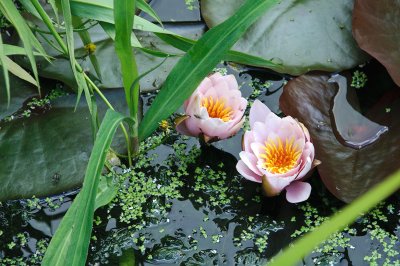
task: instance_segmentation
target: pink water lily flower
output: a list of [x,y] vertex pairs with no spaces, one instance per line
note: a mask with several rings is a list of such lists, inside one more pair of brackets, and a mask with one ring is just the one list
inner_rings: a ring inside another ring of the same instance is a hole
[[247,105],[247,100],[241,96],[237,81],[233,75],[226,75],[224,76],[219,73],[215,73],[210,76],[205,78],[191,96],[184,104],[186,119],[182,119],[176,126],[177,131],[188,136],[203,137],[206,142],[211,141],[228,138],[236,134],[242,126],[244,122],[244,112]]
[[295,203],[307,200],[311,191],[311,185],[302,181],[307,173],[315,166],[314,159],[314,147],[310,140],[310,136],[308,131],[301,123],[289,116],[281,118],[276,115],[265,105],[256,99],[251,108],[249,117],[251,130],[246,132],[243,138],[243,151],[239,154],[241,159],[236,166],[238,172],[246,178],[252,181],[262,183],[264,191],[267,196],[274,196],[280,194],[281,190],[286,190],[286,197],[289,202]]

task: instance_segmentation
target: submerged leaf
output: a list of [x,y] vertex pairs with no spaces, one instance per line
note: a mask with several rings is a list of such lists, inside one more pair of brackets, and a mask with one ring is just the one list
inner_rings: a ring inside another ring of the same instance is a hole
[[[335,136],[332,122],[331,103],[337,91],[337,84],[328,82],[330,76],[322,74],[314,73],[299,77],[288,82],[280,99],[280,107],[285,114],[296,118],[308,128],[316,150],[316,158],[323,162],[317,168],[325,185],[338,198],[346,202],[350,202],[397,169],[400,155],[400,137],[398,133],[400,129],[400,118],[398,114],[400,110],[400,104],[399,95],[390,96],[384,106],[391,106],[391,111],[387,113],[384,107],[377,107],[368,119],[389,127],[389,131],[381,136],[377,141],[359,150],[343,145]],[[350,113],[344,113],[350,117],[354,116]],[[347,99],[352,99],[351,95],[347,95]]]
[[385,66],[396,84],[400,86],[400,5],[400,1],[386,0],[379,1],[373,0],[356,0],[355,3],[353,15],[353,34],[360,47],[377,59]]
[[[351,34],[351,21],[353,1],[349,0],[325,1],[313,0],[305,1],[283,0],[280,4],[266,12],[246,33],[233,49],[269,60],[273,59],[277,62],[282,62],[283,68],[270,67],[275,71],[297,75],[313,70],[337,71],[351,68],[365,61],[367,57],[358,47]],[[210,28],[219,24],[235,12],[244,0],[202,0],[201,4],[203,17]]]

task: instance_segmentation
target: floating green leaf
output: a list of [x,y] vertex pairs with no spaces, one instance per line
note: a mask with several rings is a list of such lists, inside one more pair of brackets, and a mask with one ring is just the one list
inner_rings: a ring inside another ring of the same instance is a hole
[[[353,2],[348,0],[326,1],[312,0],[306,1],[284,0],[273,8],[264,13],[261,19],[250,28],[237,43],[233,49],[269,60],[282,63],[283,67],[278,69],[271,68],[279,72],[299,75],[312,70],[322,70],[331,72],[349,69],[366,61],[368,57],[360,50],[351,33],[351,22]],[[201,11],[207,25],[211,28],[221,23],[235,12],[244,0],[202,0],[201,5]]]

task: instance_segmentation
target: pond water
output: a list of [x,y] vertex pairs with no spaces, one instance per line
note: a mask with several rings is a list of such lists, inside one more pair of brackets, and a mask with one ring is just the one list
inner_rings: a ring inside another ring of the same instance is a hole
[[[273,198],[264,197],[258,184],[248,181],[239,175],[235,168],[241,148],[242,131],[232,138],[205,146],[200,145],[197,139],[180,136],[171,128],[167,130],[160,129],[141,146],[141,154],[132,169],[127,169],[123,164],[114,167],[112,172],[103,174],[108,180],[120,184],[117,196],[112,202],[96,211],[87,265],[258,265],[263,264],[298,237],[312,230],[345,205],[331,194],[324,186],[316,171],[309,179],[313,189],[309,200],[299,204],[289,204],[283,195]],[[398,192],[345,230],[337,233],[307,256],[299,265],[400,265],[399,243],[400,231],[400,194]],[[50,197],[0,202],[0,265],[39,265],[49,242],[78,191],[72,191]],[[250,102],[257,98],[266,103],[273,112],[280,114],[279,101],[283,85],[291,78],[255,68],[245,69],[239,66],[223,64],[216,71],[231,73],[237,77],[242,93]],[[202,23],[197,1],[187,0],[185,5],[178,1],[182,11],[178,17],[166,2],[153,2],[153,7],[160,13],[163,22]],[[362,101],[369,103],[375,92],[362,88],[356,92]],[[154,93],[143,94],[144,112],[154,98]],[[367,73],[376,69],[367,67]]]

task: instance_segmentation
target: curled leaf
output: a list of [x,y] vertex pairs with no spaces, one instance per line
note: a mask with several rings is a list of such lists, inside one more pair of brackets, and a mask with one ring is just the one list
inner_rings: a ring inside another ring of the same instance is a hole
[[[344,145],[337,139],[333,129],[331,107],[331,103],[337,92],[337,84],[328,82],[330,75],[315,73],[301,76],[290,81],[284,88],[280,101],[280,108],[285,114],[296,118],[308,128],[316,151],[316,157],[323,162],[317,167],[323,181],[332,194],[346,202],[350,202],[397,169],[400,155],[400,118],[397,114],[400,110],[400,104],[399,95],[391,95],[381,100],[385,107],[390,106],[391,111],[387,112],[382,105],[378,105],[368,118],[380,124],[387,126],[389,130],[373,143],[359,150]],[[352,112],[357,112],[357,108],[342,114],[352,117]],[[347,100],[353,101],[354,97],[348,94]]]

